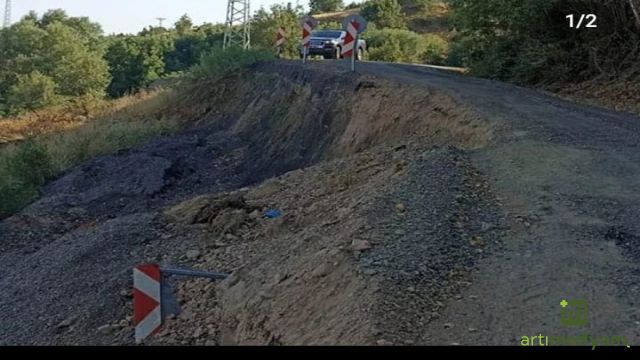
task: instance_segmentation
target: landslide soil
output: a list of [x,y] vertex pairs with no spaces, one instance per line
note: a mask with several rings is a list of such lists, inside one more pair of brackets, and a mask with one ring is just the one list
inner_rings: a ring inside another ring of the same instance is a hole
[[[363,63],[355,75],[341,62],[310,63],[305,69],[295,62],[262,63],[248,73],[197,87],[178,101],[174,110],[190,120],[191,130],[80,165],[43,188],[41,199],[19,214],[0,223],[0,344],[131,344],[134,338],[131,323],[131,268],[145,261],[232,273],[225,281],[171,279],[182,309],[149,344],[215,345],[240,344],[290,345],[295,344],[488,344],[517,345],[522,335],[563,335],[568,330],[559,325],[559,301],[565,297],[588,299],[590,307],[589,331],[594,335],[626,336],[631,343],[637,343],[640,315],[634,306],[639,289],[637,259],[638,171],[638,119],[628,115],[575,105],[527,89],[415,67]],[[272,208],[284,215],[273,220],[262,216]]]

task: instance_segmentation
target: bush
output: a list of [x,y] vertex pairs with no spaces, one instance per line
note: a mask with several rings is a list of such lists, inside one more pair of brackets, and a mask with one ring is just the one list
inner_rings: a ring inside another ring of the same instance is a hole
[[280,56],[283,58],[296,59],[299,55],[300,38],[301,30],[299,24],[299,20],[303,15],[303,8],[276,4],[267,9],[259,9],[255,14],[252,20],[251,27],[251,38],[252,44],[255,48],[274,49],[278,28],[282,27],[285,32],[285,42],[282,46]]
[[14,114],[53,104],[61,98],[86,95],[102,96],[110,80],[107,64],[103,57],[104,53],[102,46],[100,26],[84,18],[69,18],[62,10],[51,10],[39,19],[35,13],[30,14],[10,27],[0,30],[0,106],[5,113]]
[[[569,1],[517,1],[487,0],[481,1],[449,0],[453,23],[457,31],[451,58],[454,62],[471,68],[473,74],[505,80],[514,80],[521,83],[542,84],[560,81],[578,82],[596,77],[616,77],[624,73],[637,74],[639,70],[640,56],[637,45],[640,41],[640,33],[636,24],[632,1],[573,0]],[[598,29],[582,29],[578,31],[570,27],[565,17],[568,14],[597,14]]]
[[58,102],[59,98],[56,94],[56,84],[53,79],[37,71],[34,71],[27,75],[19,75],[17,82],[9,91],[8,102],[15,113],[34,110],[53,105]]
[[398,0],[400,4],[403,8],[410,8],[422,10],[427,10],[431,8],[434,4],[436,4],[442,0]]
[[357,9],[361,7],[361,4],[357,2],[352,2],[350,3],[344,7],[344,11],[345,10]]
[[336,21],[320,21],[317,28],[319,30],[333,30],[342,29],[342,24]]
[[425,49],[423,57],[423,61],[428,64],[437,65],[446,65],[448,62],[449,44],[447,40],[440,36],[435,34],[428,34],[424,36],[425,42]]
[[378,61],[401,62],[421,63],[424,59],[427,48],[427,42],[425,38],[419,34],[408,30],[392,29],[373,29],[365,34],[365,38],[368,44],[369,50],[369,56],[371,60]]
[[216,79],[230,73],[235,72],[248,67],[259,61],[275,59],[273,51],[258,49],[245,50],[240,48],[230,48],[225,50],[215,50],[203,56],[199,65],[195,66],[191,71],[190,75],[192,80],[205,79]]
[[372,0],[365,2],[361,9],[361,15],[366,19],[374,23],[379,27],[384,28],[392,28],[401,29],[406,27],[405,17],[403,13],[401,5],[399,4],[397,0]]
[[312,14],[330,12],[334,12],[342,9],[344,6],[343,0],[310,0],[309,3],[310,10]]
[[41,143],[31,140],[16,146],[10,150],[5,150],[0,160],[0,166],[3,168],[0,176],[0,217],[6,216],[18,210],[27,203],[37,197],[40,187],[53,175],[53,171],[51,158],[45,146]]

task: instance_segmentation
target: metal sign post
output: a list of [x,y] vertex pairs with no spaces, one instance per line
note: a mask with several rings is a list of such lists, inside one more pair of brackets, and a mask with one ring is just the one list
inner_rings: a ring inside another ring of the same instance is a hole
[[162,275],[171,275],[185,277],[206,278],[216,280],[223,280],[230,276],[230,274],[222,273],[210,272],[195,270],[186,269],[170,268],[164,267],[160,268]]
[[355,47],[353,51],[351,59],[352,59],[351,64],[351,68],[352,72],[355,72],[356,61],[358,50],[357,45],[358,47],[359,35],[356,34],[354,43],[355,45]]

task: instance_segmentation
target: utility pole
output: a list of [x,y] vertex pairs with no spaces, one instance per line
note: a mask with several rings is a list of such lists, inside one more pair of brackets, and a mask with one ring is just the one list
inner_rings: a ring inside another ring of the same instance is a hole
[[250,0],[229,0],[228,3],[227,16],[225,26],[225,31],[223,45],[223,50],[234,46],[238,46],[244,49],[249,49],[251,45],[250,38]]
[[10,27],[11,23],[11,0],[6,0],[5,5],[4,19],[3,23],[3,27],[6,28]]
[[163,27],[163,23],[166,19],[167,18],[159,17],[155,19],[158,20],[159,24],[160,29],[161,28]]

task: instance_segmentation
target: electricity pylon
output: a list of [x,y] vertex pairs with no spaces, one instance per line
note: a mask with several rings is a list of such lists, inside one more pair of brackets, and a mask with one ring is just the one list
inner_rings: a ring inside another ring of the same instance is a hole
[[5,10],[4,15],[3,26],[4,28],[8,28],[11,24],[11,0],[6,0],[5,5]]
[[244,49],[249,49],[251,44],[250,39],[250,0],[229,0],[228,3],[227,16],[225,26],[225,31],[223,45],[223,50],[234,46],[238,46]]

